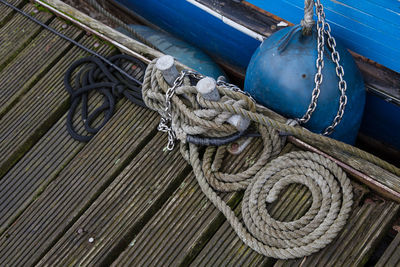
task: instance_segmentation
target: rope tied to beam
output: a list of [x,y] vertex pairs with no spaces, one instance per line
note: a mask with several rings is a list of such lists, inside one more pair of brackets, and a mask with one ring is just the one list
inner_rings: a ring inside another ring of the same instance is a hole
[[[183,156],[192,166],[197,180],[202,190],[209,199],[225,216],[242,241],[256,251],[266,256],[284,259],[297,258],[312,254],[329,244],[343,227],[347,220],[352,206],[352,188],[349,180],[343,170],[330,160],[312,152],[293,152],[277,157],[284,144],[284,138],[279,135],[280,130],[291,134],[293,129],[300,128],[287,125],[283,128],[275,127],[274,123],[261,113],[262,108],[242,93],[232,90],[225,86],[217,86],[222,101],[215,102],[204,99],[192,84],[198,81],[187,75],[182,85],[176,88],[175,93],[171,98],[172,128],[180,142],[180,150]],[[187,134],[195,134],[207,137],[224,137],[236,130],[225,120],[234,114],[241,115],[251,119],[260,133],[263,141],[263,151],[257,161],[245,171],[233,174],[221,172],[222,161],[227,147],[206,146],[204,152],[201,146],[186,141]],[[266,202],[273,202],[284,188],[293,183],[299,183],[308,187],[312,195],[313,203],[310,209],[300,219],[290,222],[277,221],[269,215]],[[143,100],[147,106],[165,116],[166,95],[169,88],[161,73],[155,66],[156,58],[147,67],[143,83]],[[230,192],[245,190],[242,206],[243,223],[220,197],[216,191]]]

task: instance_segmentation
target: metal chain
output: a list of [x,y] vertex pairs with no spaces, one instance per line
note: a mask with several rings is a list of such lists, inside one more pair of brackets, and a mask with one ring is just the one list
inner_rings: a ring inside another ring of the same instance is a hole
[[175,145],[176,135],[172,128],[172,104],[171,99],[175,93],[175,91],[177,87],[182,85],[184,78],[186,74],[185,71],[182,71],[179,76],[175,79],[173,86],[168,88],[168,89],[165,96],[165,107],[164,112],[165,112],[164,116],[161,116],[161,119],[157,129],[159,131],[168,133],[168,142],[166,148],[168,151],[172,151]]
[[312,92],[312,96],[311,101],[306,112],[302,118],[298,120],[301,124],[307,123],[311,118],[311,116],[315,110],[317,106],[317,101],[319,97],[320,93],[320,86],[323,79],[322,70],[324,67],[324,62],[323,58],[325,42],[324,36],[325,14],[323,11],[323,6],[319,3],[319,0],[317,0],[316,4],[316,12],[318,19],[316,24],[318,35],[317,42],[317,46],[318,54],[316,62],[317,71],[314,78],[315,86]]
[[[327,40],[328,45],[332,50],[331,57],[332,61],[336,64],[336,74],[339,79],[338,87],[341,93],[339,101],[339,108],[337,113],[331,125],[326,128],[323,134],[328,135],[332,133],[335,128],[340,122],[342,120],[347,102],[346,89],[347,91],[347,83],[343,78],[344,74],[344,70],[340,63],[340,57],[338,52],[336,49],[336,42],[334,38],[331,34],[331,29],[329,24],[325,22],[325,26],[324,30],[328,37],[328,42]],[[317,0],[318,3],[321,0]]]
[[168,87],[165,97],[165,107],[164,109],[165,115],[161,117],[160,123],[157,128],[159,131],[168,133],[168,142],[166,148],[168,151],[172,151],[175,147],[176,135],[172,128],[172,104],[171,100],[174,94],[176,89],[183,84],[184,78],[185,76],[189,76],[195,79],[199,80],[204,77],[204,76],[196,72],[188,70],[182,70],[179,76],[175,80],[172,87]]
[[332,133],[335,128],[340,122],[344,114],[345,108],[347,101],[346,91],[347,87],[346,81],[343,79],[344,73],[344,68],[339,64],[340,58],[339,54],[336,48],[336,42],[334,38],[331,34],[331,30],[330,25],[326,22],[324,10],[320,0],[316,0],[315,3],[317,17],[318,19],[316,24],[318,36],[317,41],[317,46],[318,54],[316,62],[317,71],[314,78],[315,86],[312,92],[312,98],[307,110],[303,117],[297,120],[302,124],[307,123],[310,119],[317,106],[317,102],[320,94],[320,88],[323,78],[322,70],[324,67],[324,62],[323,58],[324,54],[325,38],[325,33],[328,38],[327,45],[332,49],[331,58],[336,65],[336,74],[339,78],[338,87],[341,93],[339,108],[337,113],[331,125],[324,130],[323,135],[328,135]]

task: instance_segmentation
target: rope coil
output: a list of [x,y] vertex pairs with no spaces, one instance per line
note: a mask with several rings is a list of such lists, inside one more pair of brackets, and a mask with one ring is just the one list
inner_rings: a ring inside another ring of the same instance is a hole
[[[350,182],[343,170],[331,161],[321,156],[311,152],[291,152],[272,161],[260,172],[255,176],[252,182],[246,190],[242,204],[242,213],[245,224],[251,234],[264,244],[262,254],[270,253],[272,257],[285,258],[294,258],[309,255],[319,250],[329,244],[345,224],[351,211],[353,194]],[[281,190],[293,183],[299,183],[305,185],[311,191],[313,200],[311,208],[298,220],[287,222],[278,221],[270,216],[266,207],[266,202],[271,203],[277,199]]]
[[[352,188],[349,180],[343,170],[330,160],[311,152],[292,152],[276,158],[283,146],[286,137],[279,136],[279,130],[289,134],[298,133],[309,137],[315,135],[299,127],[293,127],[294,123],[282,124],[272,120],[260,113],[256,105],[246,95],[223,86],[217,86],[222,101],[216,102],[206,100],[198,93],[189,77],[185,77],[183,85],[177,88],[174,95],[171,99],[172,127],[181,143],[180,148],[182,155],[192,166],[197,180],[202,190],[213,204],[222,212],[243,242],[259,253],[271,257],[286,259],[301,257],[312,254],[329,244],[343,227],[349,215],[352,205]],[[234,174],[222,173],[220,169],[227,146],[216,147],[206,146],[204,153],[200,153],[200,146],[192,143],[188,143],[186,138],[189,133],[209,137],[230,136],[235,129],[225,121],[233,114],[240,115],[250,119],[255,123],[262,137],[264,147],[261,155],[253,165],[243,172]],[[275,201],[281,190],[292,183],[299,183],[308,187],[312,195],[313,203],[310,209],[300,219],[290,222],[278,222],[270,216],[265,203]],[[163,115],[165,104],[165,94],[169,87],[155,66],[155,59],[147,67],[143,84],[143,99],[147,106]],[[246,190],[242,204],[243,224],[232,210],[218,195],[216,190],[227,192]]]
[[[242,203],[242,214],[246,227],[242,223],[232,210],[218,195],[206,180],[201,164],[199,147],[190,143],[187,149],[184,153],[189,159],[197,180],[202,190],[211,202],[223,213],[234,230],[243,242],[257,252],[266,256],[282,259],[290,259],[307,256],[320,250],[330,243],[344,226],[351,210],[352,203],[352,188],[349,180],[343,171],[334,163],[329,160],[311,152],[292,152],[274,160],[257,173],[252,182],[247,188]],[[307,186],[312,193],[313,203],[308,212],[298,220],[290,222],[281,222],[275,220],[268,215],[265,201],[273,202],[282,188],[293,183],[301,183]],[[292,164],[287,171],[287,163]],[[286,178],[281,179],[278,175],[282,175]],[[302,166],[305,161],[309,165]],[[293,170],[292,174],[287,173]]]

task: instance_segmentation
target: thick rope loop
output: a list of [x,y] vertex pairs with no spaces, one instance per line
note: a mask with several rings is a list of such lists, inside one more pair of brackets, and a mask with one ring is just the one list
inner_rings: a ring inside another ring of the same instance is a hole
[[231,192],[246,189],[254,176],[257,173],[265,166],[270,159],[276,157],[282,149],[284,144],[283,140],[279,135],[276,130],[260,125],[259,128],[263,142],[263,151],[254,164],[244,171],[239,173],[232,174],[219,171],[221,167],[223,159],[225,155],[227,146],[214,147],[210,146],[206,148],[203,158],[203,163],[202,168],[208,183],[216,190],[224,192]]

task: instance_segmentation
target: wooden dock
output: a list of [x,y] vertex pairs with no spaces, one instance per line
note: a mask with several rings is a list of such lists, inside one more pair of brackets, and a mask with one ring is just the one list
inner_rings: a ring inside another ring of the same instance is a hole
[[[201,191],[191,170],[177,150],[169,153],[163,150],[168,136],[157,131],[159,116],[154,112],[134,105],[123,99],[119,102],[117,112],[101,131],[87,144],[72,139],[67,132],[65,123],[69,105],[69,97],[63,85],[63,75],[72,62],[86,55],[83,51],[0,3],[0,266],[189,266],[359,266],[376,262],[379,267],[400,265],[400,233],[385,247],[384,241],[390,231],[399,231],[399,204],[379,197],[364,186],[354,182],[355,203],[348,223],[333,243],[318,253],[303,259],[282,261],[259,255],[243,244],[221,214],[207,199]],[[118,52],[115,48],[46,11],[22,0],[8,0],[13,4],[66,35],[105,56]],[[311,205],[311,195],[303,185],[291,185],[285,191],[278,202],[272,204],[270,208],[274,217],[283,220],[291,220],[301,217]],[[239,171],[237,166],[245,167],[257,158],[262,143],[257,140],[240,156],[228,156],[225,165],[226,171]],[[224,199],[240,214],[241,193],[223,194]],[[299,149],[288,143],[282,153]],[[373,253],[379,248],[384,248],[382,254]],[[91,105],[98,105],[101,99],[95,99]]]

